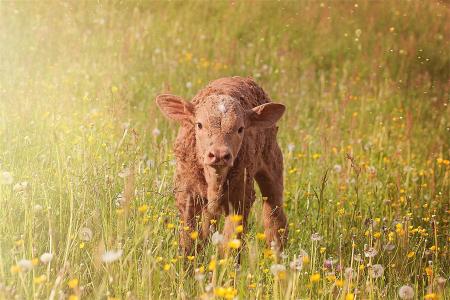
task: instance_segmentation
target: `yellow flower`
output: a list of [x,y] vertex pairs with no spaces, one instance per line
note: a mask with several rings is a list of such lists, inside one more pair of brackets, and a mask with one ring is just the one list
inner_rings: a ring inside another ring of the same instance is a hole
[[39,264],[39,259],[37,258],[33,258],[31,261],[33,266],[35,266]]
[[77,287],[79,282],[80,281],[76,278],[72,279],[68,281],[68,286],[73,289]]
[[263,241],[267,238],[266,237],[265,233],[257,233],[256,236],[257,239]]
[[187,258],[189,261],[193,261],[195,258],[195,256],[187,256]]
[[144,213],[148,211],[149,207],[147,204],[142,204],[144,205],[139,206],[138,210],[140,213]]
[[78,296],[72,294],[72,295],[69,296],[68,300],[78,300],[79,299]]
[[322,254],[326,251],[326,247],[321,247],[320,250],[321,255]]
[[414,257],[416,253],[412,251],[410,251],[407,255],[408,258],[410,258]]
[[11,265],[10,272],[14,274],[20,272],[20,267],[17,265],[13,265],[12,267]]
[[307,255],[303,256],[302,255],[302,260],[303,264],[308,264],[310,261],[309,256]]
[[160,262],[164,259],[160,256],[158,256],[157,258],[156,256],[156,261],[159,262]]
[[254,283],[252,283],[248,285],[248,288],[251,289],[255,289],[256,288],[256,284]]
[[196,240],[198,238],[199,234],[197,231],[192,231],[190,234],[191,239]]
[[116,93],[118,91],[118,87],[114,85],[111,87],[111,92],[114,93]]
[[85,243],[83,242],[82,242],[79,244],[79,248],[82,249],[85,247]]
[[373,238],[379,239],[381,236],[381,232],[375,232],[373,236],[375,237]]
[[46,275],[40,275],[42,276],[35,277],[33,280],[34,283],[36,284],[40,284],[46,281]]
[[437,248],[436,245],[434,245],[430,247],[429,250],[434,251],[432,252],[436,251]]
[[163,266],[163,270],[166,271],[170,270],[170,266],[171,268],[170,264],[166,264]]
[[233,239],[228,242],[228,247],[232,249],[237,249],[241,247],[241,241],[238,239]]
[[235,228],[235,232],[238,233],[242,233],[243,231],[243,225],[239,225]]
[[310,282],[314,283],[319,281],[321,276],[320,275],[319,273],[314,273],[316,274],[312,274],[310,277]]
[[427,267],[426,266],[425,271],[427,275],[428,276],[432,276],[433,274],[433,269],[431,267]]
[[335,285],[339,287],[343,287],[344,285],[344,281],[339,279],[340,280],[336,280],[335,283]]
[[354,298],[354,294],[350,293],[348,293],[345,298],[345,300],[353,300]]
[[312,156],[313,159],[317,159],[321,157],[321,154],[317,153],[314,153]]
[[214,259],[212,259],[209,264],[208,266],[208,270],[210,271],[214,271],[216,268],[216,260]]
[[365,268],[365,267],[362,263],[359,267],[359,270],[363,271]]
[[175,226],[173,223],[168,223],[167,226],[168,229],[172,229],[176,227]]
[[424,299],[429,300],[435,300],[439,299],[438,295],[435,293],[429,293],[431,294],[426,294],[424,297]]
[[238,215],[236,214],[231,216],[231,220],[236,223],[240,222],[242,220],[243,216],[242,215]]

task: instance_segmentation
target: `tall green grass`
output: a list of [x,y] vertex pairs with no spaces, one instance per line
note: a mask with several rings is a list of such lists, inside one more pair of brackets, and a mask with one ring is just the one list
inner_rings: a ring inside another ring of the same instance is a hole
[[[448,298],[448,246],[450,129],[449,112],[449,5],[437,1],[347,2],[280,1],[152,2],[83,2],[4,2],[0,3],[0,224],[0,298],[37,299],[171,298],[308,299],[397,299],[401,285],[411,286],[415,299]],[[233,75],[252,76],[274,100],[285,104],[288,110],[280,123],[279,140],[285,159],[285,199],[291,240],[283,256],[277,259],[262,241],[261,200],[256,202],[251,214],[250,229],[243,244],[240,269],[234,265],[234,251],[226,258],[218,257],[216,246],[210,244],[203,252],[188,258],[179,256],[177,240],[180,226],[172,194],[173,156],[171,149],[177,127],[163,119],[153,102],[159,92],[169,91],[190,99],[200,88],[216,78]],[[101,258],[109,250],[122,250],[119,260],[106,264]],[[380,278],[373,274],[374,264],[385,269]],[[48,264],[38,259],[44,253],[54,254]],[[302,270],[290,269],[293,260]]]

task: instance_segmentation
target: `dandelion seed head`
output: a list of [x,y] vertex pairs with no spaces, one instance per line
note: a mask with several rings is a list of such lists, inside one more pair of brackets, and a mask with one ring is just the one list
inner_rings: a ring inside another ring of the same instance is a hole
[[48,252],[44,253],[40,256],[40,261],[45,264],[49,263],[53,258],[53,254],[51,253],[46,253]]
[[414,290],[411,286],[407,285],[401,286],[398,292],[400,298],[403,299],[413,299],[414,297]]
[[122,248],[118,250],[109,250],[102,254],[101,259],[104,263],[111,263],[117,261],[122,256],[123,252]]

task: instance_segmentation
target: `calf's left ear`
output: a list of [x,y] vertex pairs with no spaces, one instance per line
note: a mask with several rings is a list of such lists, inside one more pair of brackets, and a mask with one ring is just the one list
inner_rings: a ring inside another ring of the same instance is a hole
[[282,116],[285,110],[285,106],[281,104],[275,103],[268,103],[255,107],[247,112],[246,119],[247,127],[253,127],[266,128],[273,127],[276,123]]

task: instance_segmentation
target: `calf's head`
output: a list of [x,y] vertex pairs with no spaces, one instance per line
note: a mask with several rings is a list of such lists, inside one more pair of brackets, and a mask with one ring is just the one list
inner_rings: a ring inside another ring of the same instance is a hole
[[246,133],[255,128],[266,128],[274,126],[283,114],[285,110],[284,105],[275,103],[267,103],[248,110],[244,109],[239,101],[227,95],[211,95],[194,105],[193,103],[185,101],[180,97],[168,94],[158,95],[156,99],[157,104],[166,117],[179,122],[184,126],[193,126],[195,131],[196,145],[196,156],[200,164],[202,164],[205,171],[205,178],[208,184],[214,186],[217,195],[217,190],[222,184],[230,168],[238,155]]

